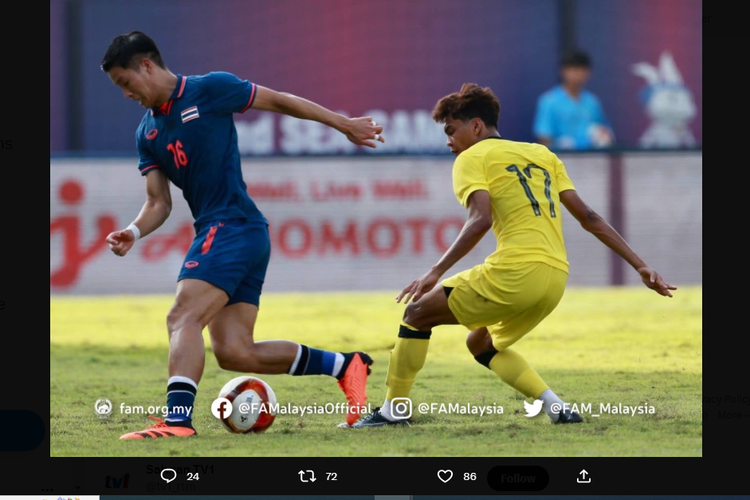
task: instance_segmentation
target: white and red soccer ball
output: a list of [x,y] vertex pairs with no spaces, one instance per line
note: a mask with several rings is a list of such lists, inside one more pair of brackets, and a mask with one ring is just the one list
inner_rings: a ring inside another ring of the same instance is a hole
[[239,376],[226,383],[219,393],[219,398],[226,398],[231,404],[232,410],[230,415],[220,419],[224,426],[232,433],[256,433],[265,431],[274,422],[277,405],[277,400],[274,392],[268,384],[259,378],[248,376]]

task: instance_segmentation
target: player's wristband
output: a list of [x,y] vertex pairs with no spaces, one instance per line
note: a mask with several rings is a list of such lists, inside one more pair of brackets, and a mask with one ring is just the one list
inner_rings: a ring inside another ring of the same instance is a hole
[[134,236],[134,239],[137,240],[140,238],[140,231],[138,227],[134,224],[132,223],[125,229],[127,229],[131,230]]

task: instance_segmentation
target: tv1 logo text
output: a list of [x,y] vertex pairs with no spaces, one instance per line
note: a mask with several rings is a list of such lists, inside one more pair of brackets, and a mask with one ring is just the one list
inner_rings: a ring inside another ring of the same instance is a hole
[[105,488],[128,488],[128,483],[130,474],[128,473],[121,477],[115,477],[107,476],[105,479]]

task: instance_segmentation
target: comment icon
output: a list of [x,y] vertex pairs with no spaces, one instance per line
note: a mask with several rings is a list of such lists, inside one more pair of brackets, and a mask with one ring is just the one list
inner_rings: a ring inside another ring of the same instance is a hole
[[176,470],[168,468],[166,468],[161,471],[161,477],[166,483],[170,483],[170,482],[175,480],[177,476]]

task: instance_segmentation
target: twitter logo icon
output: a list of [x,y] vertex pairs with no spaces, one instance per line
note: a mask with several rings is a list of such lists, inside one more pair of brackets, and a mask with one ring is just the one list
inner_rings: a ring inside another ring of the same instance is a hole
[[543,401],[538,399],[531,403],[524,401],[524,408],[526,412],[526,417],[534,417],[538,415],[541,411],[543,406]]

